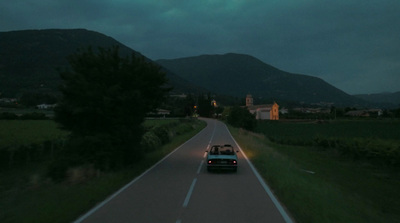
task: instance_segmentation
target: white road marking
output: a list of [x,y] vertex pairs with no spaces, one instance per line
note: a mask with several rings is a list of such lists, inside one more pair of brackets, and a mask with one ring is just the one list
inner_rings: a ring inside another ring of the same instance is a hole
[[303,169],[299,169],[302,171],[310,174],[315,174],[315,172],[313,171]]
[[292,219],[289,216],[278,200],[272,192],[268,185],[265,182],[261,176],[251,162],[247,157],[239,145],[233,137],[226,125],[225,126],[231,137],[237,146],[249,165],[255,175],[266,192],[269,196],[276,207],[284,219],[286,223],[293,223]]
[[209,147],[214,137],[216,129],[216,123],[214,120],[214,127],[212,135],[210,139],[208,147]]
[[197,171],[197,174],[199,174],[201,170],[202,166],[204,162],[204,160],[202,160]]
[[194,179],[187,194],[183,204],[183,207],[187,207],[191,196],[193,192],[195,185],[197,181],[197,178],[194,178]]

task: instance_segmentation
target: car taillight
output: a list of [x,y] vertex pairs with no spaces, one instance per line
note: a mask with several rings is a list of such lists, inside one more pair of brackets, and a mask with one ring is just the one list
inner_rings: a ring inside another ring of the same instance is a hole
[[237,164],[237,161],[235,160],[234,159],[232,163],[234,164]]
[[209,159],[208,164],[211,164],[213,162],[210,160]]

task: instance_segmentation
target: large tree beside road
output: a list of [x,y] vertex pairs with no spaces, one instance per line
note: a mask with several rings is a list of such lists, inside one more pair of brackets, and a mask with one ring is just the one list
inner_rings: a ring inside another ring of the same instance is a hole
[[79,50],[68,58],[70,68],[59,72],[64,82],[61,88],[63,96],[55,111],[55,120],[65,129],[71,131],[71,136],[68,146],[68,153],[74,154],[77,158],[72,162],[93,164],[101,168],[116,168],[130,163],[140,158],[141,153],[140,142],[143,133],[142,126],[146,113],[157,107],[163,100],[168,90],[165,86],[167,79],[165,75],[154,63],[147,61],[144,57],[132,55],[128,57],[121,57],[117,46],[109,49],[100,48],[96,50],[89,48]]

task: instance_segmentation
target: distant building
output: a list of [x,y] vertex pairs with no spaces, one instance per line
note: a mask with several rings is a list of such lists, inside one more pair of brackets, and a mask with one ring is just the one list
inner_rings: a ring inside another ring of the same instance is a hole
[[188,95],[181,93],[183,94],[180,94],[170,95],[170,97],[182,98],[186,98],[187,96]]
[[157,109],[157,114],[160,115],[170,115],[170,111],[169,110],[161,109]]
[[369,109],[367,110],[357,110],[349,111],[345,113],[346,116],[359,117],[369,117],[374,116],[372,117],[381,116],[383,113],[384,112],[380,109]]
[[39,109],[47,110],[48,109],[52,109],[56,107],[56,104],[42,104],[35,106]]
[[16,103],[17,101],[17,99],[15,98],[0,98],[0,103]]
[[153,115],[159,116],[163,116],[170,115],[171,112],[169,110],[161,109],[157,108],[159,109],[155,109],[155,110],[148,113],[146,114],[148,115],[155,116]]
[[258,105],[254,105],[254,101],[252,96],[253,95],[249,94],[246,97],[246,106],[250,113],[254,114],[257,120],[279,120],[279,105],[275,102],[272,104]]

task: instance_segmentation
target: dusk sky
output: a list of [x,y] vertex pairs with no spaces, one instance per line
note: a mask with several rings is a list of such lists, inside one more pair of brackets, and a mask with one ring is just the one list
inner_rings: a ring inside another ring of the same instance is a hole
[[65,29],[82,28],[99,32],[111,37],[153,60],[178,58],[208,54],[243,53],[256,57],[266,63],[285,71],[319,77],[338,88],[350,94],[391,92],[400,91],[400,0],[217,0],[78,0],[0,0],[0,32],[17,30],[59,28]]

